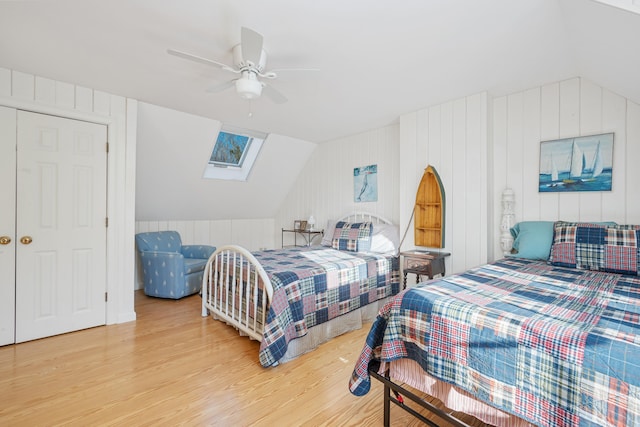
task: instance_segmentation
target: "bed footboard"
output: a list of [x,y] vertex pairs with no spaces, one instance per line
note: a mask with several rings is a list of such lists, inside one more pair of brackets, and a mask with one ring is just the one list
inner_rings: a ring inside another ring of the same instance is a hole
[[202,287],[202,317],[206,316],[210,313],[213,317],[235,327],[241,334],[245,334],[252,339],[261,341],[266,320],[269,304],[273,294],[273,289],[269,279],[262,266],[248,250],[236,245],[228,245],[217,249],[210,257],[205,268]]

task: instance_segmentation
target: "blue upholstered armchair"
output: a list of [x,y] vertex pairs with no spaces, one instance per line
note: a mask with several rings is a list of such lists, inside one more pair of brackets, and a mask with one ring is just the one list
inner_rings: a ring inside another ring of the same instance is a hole
[[137,247],[140,254],[144,279],[144,291],[146,295],[155,297],[177,299],[199,292],[201,287],[205,264],[216,248],[208,245],[182,245],[179,233],[175,231],[161,231],[140,233],[135,236]]

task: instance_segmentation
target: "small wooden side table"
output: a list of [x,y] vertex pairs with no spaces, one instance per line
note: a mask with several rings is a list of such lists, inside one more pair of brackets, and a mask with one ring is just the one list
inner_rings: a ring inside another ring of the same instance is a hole
[[426,275],[429,279],[433,279],[434,276],[440,274],[443,276],[445,275],[445,258],[451,255],[449,254],[451,253],[416,250],[402,251],[400,254],[403,258],[403,273],[404,277],[403,282],[403,288],[406,288],[407,276],[408,273],[416,274],[417,282],[420,282],[420,276]]

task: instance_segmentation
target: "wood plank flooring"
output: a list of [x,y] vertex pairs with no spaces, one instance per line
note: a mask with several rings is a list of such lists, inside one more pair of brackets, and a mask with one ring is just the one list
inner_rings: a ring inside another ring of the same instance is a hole
[[[297,359],[274,368],[262,368],[258,361],[259,343],[240,336],[233,328],[213,319],[200,317],[200,298],[196,295],[177,301],[151,298],[138,291],[136,295],[137,321],[124,324],[105,326],[15,345],[0,347],[0,426],[129,426],[152,425],[267,426],[383,426],[382,385],[374,380],[370,393],[363,397],[355,397],[348,392],[348,381],[370,326],[344,335]],[[392,405],[392,425],[403,426],[421,425]],[[464,420],[478,426],[482,424],[468,417]]]

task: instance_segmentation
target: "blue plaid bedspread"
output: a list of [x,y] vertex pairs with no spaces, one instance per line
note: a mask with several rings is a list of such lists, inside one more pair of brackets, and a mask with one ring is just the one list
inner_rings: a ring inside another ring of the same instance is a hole
[[369,253],[361,253],[342,251],[320,246],[261,251],[254,254],[270,278],[274,291],[270,305],[259,353],[260,363],[265,367],[273,365],[286,353],[289,341],[304,336],[309,328],[388,296],[396,294],[400,291],[398,258]]
[[375,348],[381,346],[381,359],[385,361],[407,358],[417,361],[428,374],[467,391],[481,400],[539,426],[640,426],[640,277],[550,266],[543,262],[509,258],[403,291],[383,308],[373,325],[349,383],[351,393],[364,396],[371,387],[367,368]]

